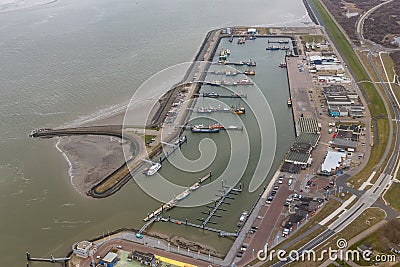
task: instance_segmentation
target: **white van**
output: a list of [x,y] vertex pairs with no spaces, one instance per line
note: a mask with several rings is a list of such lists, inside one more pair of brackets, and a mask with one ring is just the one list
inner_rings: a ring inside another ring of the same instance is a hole
[[293,181],[293,179],[289,179],[288,181],[288,185],[291,186]]

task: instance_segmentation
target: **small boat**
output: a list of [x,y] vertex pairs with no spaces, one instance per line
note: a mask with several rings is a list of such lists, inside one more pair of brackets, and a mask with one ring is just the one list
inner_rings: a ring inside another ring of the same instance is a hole
[[243,211],[241,215],[237,224],[238,227],[242,226],[246,220],[248,215],[248,212],[247,211]]
[[290,108],[292,105],[292,100],[289,98],[287,101],[287,104]]
[[226,71],[225,74],[227,76],[235,76],[239,74],[239,72],[235,71]]
[[226,128],[222,125],[218,123],[214,123],[214,124],[210,126],[211,128],[216,129],[222,129]]
[[289,47],[287,46],[284,46],[280,47],[280,50],[289,50]]
[[225,52],[227,56],[228,54],[228,57],[231,53],[230,49],[226,49]]
[[237,107],[238,106],[233,106],[231,107],[232,113],[239,115],[245,114],[245,108],[241,106]]
[[239,127],[237,126],[231,125],[227,127],[226,128],[226,129],[235,130],[239,129]]
[[250,76],[251,76],[255,75],[255,71],[249,69],[245,71],[244,70],[244,74]]
[[238,62],[234,62],[233,65],[240,65],[241,66],[245,64],[244,62],[240,61]]
[[234,36],[232,34],[228,41],[231,42],[233,42]]
[[278,50],[281,48],[279,46],[275,46],[274,45],[266,47],[266,50]]
[[194,185],[189,188],[191,191],[195,191],[196,190],[200,187],[200,183],[198,182],[197,181]]
[[279,67],[282,68],[286,68],[287,67],[287,63],[285,62],[281,62],[283,63],[280,63]]
[[182,200],[188,196],[189,196],[190,192],[188,189],[186,190],[178,195],[178,196],[175,197],[175,200],[178,201]]
[[243,78],[245,79],[239,80],[236,82],[238,85],[251,85],[254,83],[247,78]]
[[242,93],[238,94],[239,93],[233,93],[232,95],[231,93],[231,98],[246,98],[247,96]]
[[197,113],[212,113],[213,111],[213,109],[209,108],[201,107],[197,109]]
[[279,40],[278,43],[283,44],[287,44],[290,42],[286,40]]
[[218,80],[214,81],[211,81],[209,84],[212,86],[220,86],[222,82]]
[[154,175],[161,167],[161,164],[160,163],[156,163],[154,164],[149,168],[145,170],[144,174],[148,176]]
[[245,37],[241,37],[239,38],[237,43],[240,45],[241,44],[245,44],[246,42],[246,38]]
[[207,97],[218,98],[219,96],[220,95],[214,92],[210,92],[212,93],[203,93],[203,97]]
[[248,62],[246,62],[247,67],[248,66],[256,66],[256,62],[251,60],[250,58]]

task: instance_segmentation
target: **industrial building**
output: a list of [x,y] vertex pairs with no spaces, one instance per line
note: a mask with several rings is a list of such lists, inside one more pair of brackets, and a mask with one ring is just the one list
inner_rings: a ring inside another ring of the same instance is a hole
[[355,141],[345,139],[337,137],[333,139],[330,144],[332,148],[343,149],[349,151],[355,151],[357,147],[357,142]]

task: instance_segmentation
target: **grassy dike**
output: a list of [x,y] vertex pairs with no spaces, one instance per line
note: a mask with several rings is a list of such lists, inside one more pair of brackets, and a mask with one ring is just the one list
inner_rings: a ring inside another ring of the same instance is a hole
[[360,185],[362,181],[366,180],[375,167],[383,156],[389,137],[388,132],[389,126],[389,122],[387,118],[387,112],[384,103],[375,87],[373,83],[370,82],[370,78],[360,61],[352,47],[333,19],[321,3],[320,0],[311,0],[324,23],[326,29],[330,34],[335,44],[350,68],[355,79],[360,82],[360,86],[365,94],[368,106],[372,119],[375,120],[378,127],[379,144],[373,147],[371,153],[367,166],[357,175],[352,178],[348,181],[356,184],[356,186]]

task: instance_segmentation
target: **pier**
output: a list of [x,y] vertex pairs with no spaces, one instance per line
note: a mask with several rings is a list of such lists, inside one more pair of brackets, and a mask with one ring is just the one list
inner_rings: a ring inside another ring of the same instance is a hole
[[220,206],[223,204],[228,204],[228,203],[224,201],[227,199],[234,199],[231,197],[229,197],[229,194],[236,192],[239,192],[239,194],[242,190],[242,184],[240,184],[239,188],[235,188],[229,187],[224,186],[223,181],[222,182],[222,190],[223,194],[222,195],[218,201],[214,202],[215,204],[213,209],[209,211],[208,216],[204,219],[202,221],[202,226],[205,227],[210,221],[213,216],[217,216],[215,214],[219,209],[220,211]]
[[186,136],[182,136],[184,137],[178,139],[175,144],[171,144],[163,142],[160,143],[167,145],[168,145],[172,147],[172,151],[167,151],[164,155],[160,157],[159,162],[161,164],[163,162],[183,144],[187,142],[187,138]]
[[[213,172],[208,172],[210,173],[203,177],[198,179],[198,181],[191,186],[186,189],[186,190],[163,205],[155,211],[154,211],[146,216],[144,219],[145,222],[150,221],[154,222],[153,218],[155,218],[160,215],[165,211],[170,209],[174,207],[180,200],[177,199],[179,195],[180,195],[189,190],[190,193],[192,189],[193,188],[197,186],[195,185],[200,185],[208,179],[211,179],[212,173]],[[150,222],[149,226],[151,224]]]
[[202,93],[204,94],[197,94],[197,96],[200,96],[208,98],[247,98],[247,94],[240,94],[224,95],[206,93]]
[[[31,257],[31,256],[29,252],[26,252],[26,258],[28,262],[41,262],[56,263],[62,263],[65,267],[66,262],[70,260],[70,257],[56,258],[51,255],[50,258],[39,258]],[[28,264],[29,267],[29,263]]]
[[162,217],[161,220],[161,221],[173,223],[179,225],[181,225],[193,227],[199,229],[205,230],[213,232],[218,233],[218,235],[222,237],[231,236],[237,236],[238,234],[236,233],[228,232],[218,229],[206,226],[205,227],[202,223],[201,225],[188,222],[187,221],[187,220],[184,221],[176,219],[170,218],[171,217],[166,218]]

